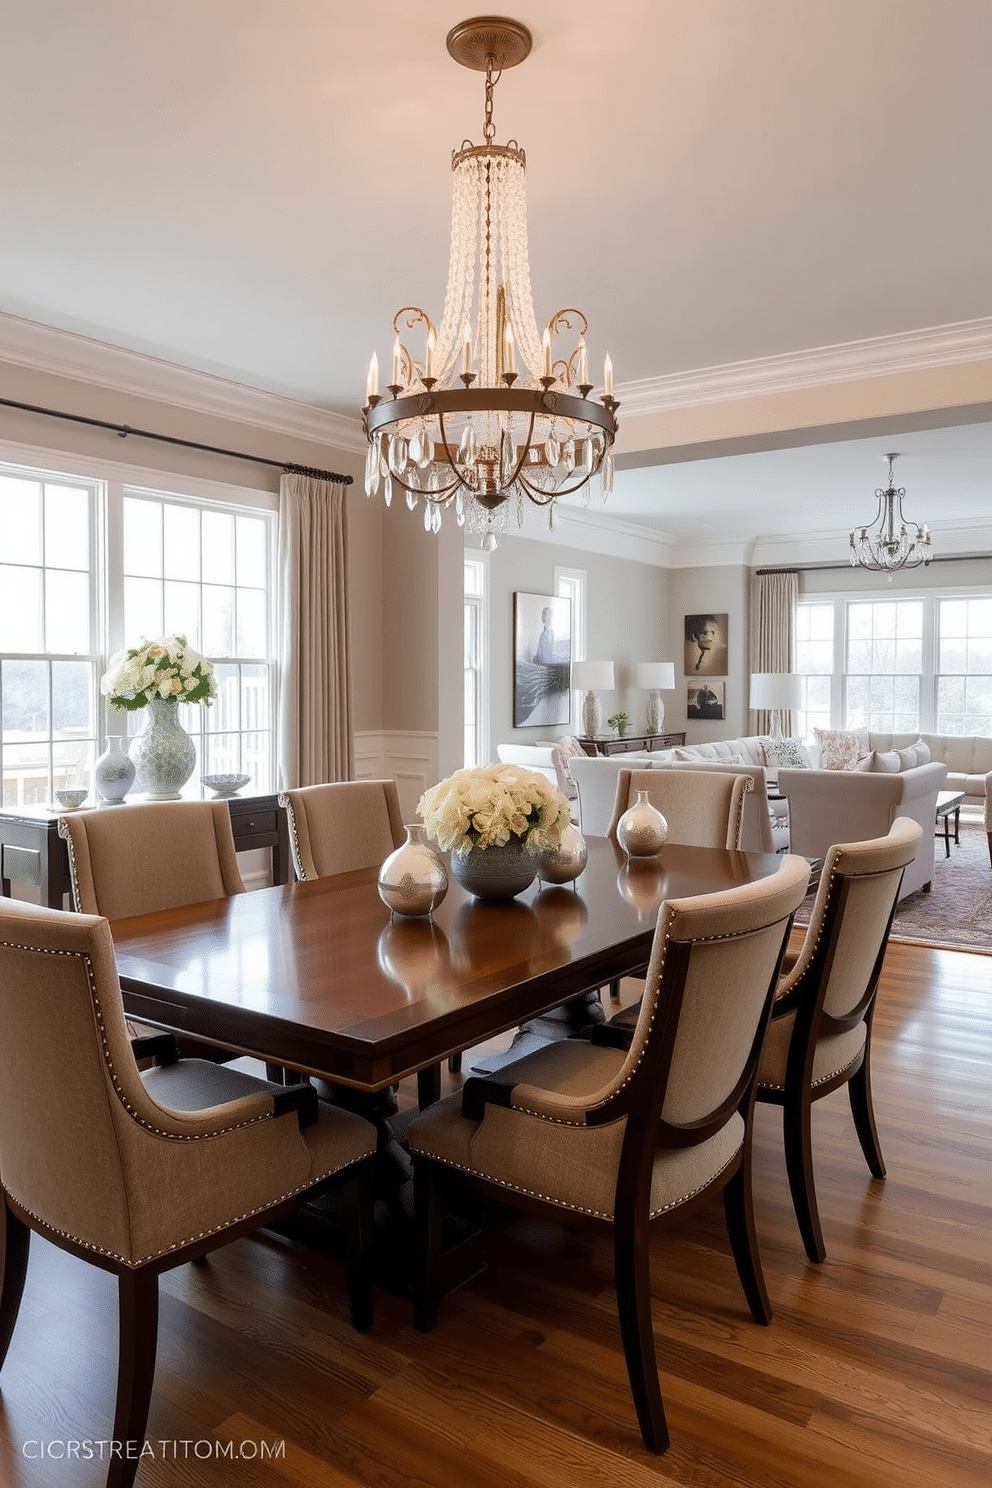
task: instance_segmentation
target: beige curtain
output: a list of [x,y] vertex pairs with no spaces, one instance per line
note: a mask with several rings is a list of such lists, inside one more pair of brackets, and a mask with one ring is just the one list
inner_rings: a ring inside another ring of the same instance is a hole
[[279,733],[279,777],[281,789],[354,778],[354,758],[352,684],[348,610],[346,485],[296,472],[283,475],[280,486],[279,558],[282,594],[279,645],[281,679]]
[[[756,575],[752,578],[750,639],[751,673],[795,671],[795,630],[798,599],[798,571],[786,571]],[[766,710],[754,710],[755,733],[767,734],[771,727],[771,714]],[[793,734],[795,726],[794,714],[783,715],[783,728],[787,734]]]

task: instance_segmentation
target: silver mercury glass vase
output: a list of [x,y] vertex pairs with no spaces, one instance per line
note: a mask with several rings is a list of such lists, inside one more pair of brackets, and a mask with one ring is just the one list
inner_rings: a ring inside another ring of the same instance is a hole
[[539,853],[537,871],[539,879],[546,884],[559,885],[574,881],[584,871],[588,858],[588,851],[584,838],[574,825],[569,825],[563,830],[558,848],[545,848]]
[[426,842],[424,828],[421,824],[405,825],[406,841],[385,859],[379,870],[377,886],[380,897],[392,913],[407,916],[430,915],[443,900],[448,890],[448,875],[443,863]]
[[451,873],[466,891],[479,899],[493,901],[512,899],[533,883],[538,867],[538,854],[527,851],[520,837],[511,836],[508,842],[501,846],[475,847],[466,853],[453,852],[451,856]]
[[636,801],[623,813],[617,824],[617,838],[622,849],[633,859],[654,856],[668,839],[668,825],[663,815],[651,804],[647,790],[638,790]]

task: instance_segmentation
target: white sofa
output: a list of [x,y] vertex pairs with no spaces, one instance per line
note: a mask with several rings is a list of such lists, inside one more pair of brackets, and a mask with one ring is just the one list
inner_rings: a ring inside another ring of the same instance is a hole
[[930,762],[894,774],[854,770],[780,769],[778,775],[779,791],[788,799],[791,851],[809,857],[824,856],[830,847],[838,842],[866,840],[886,835],[897,816],[910,817],[924,829],[915,859],[906,870],[900,892],[900,900],[919,888],[929,892],[934,869],[936,797],[945,784],[947,766],[940,762]]
[[964,791],[964,804],[975,805],[985,808],[992,793],[992,736],[954,736],[913,733],[883,733],[869,732],[869,747],[878,753],[902,749],[910,746],[920,739],[928,746],[932,760],[943,762],[948,771],[944,790]]
[[501,763],[516,765],[538,771],[547,777],[561,792],[569,802],[573,821],[578,822],[578,801],[577,788],[568,768],[568,762],[573,753],[581,753],[581,747],[566,741],[548,741],[531,745],[515,744],[501,744],[497,746],[497,757]]
[[663,752],[653,753],[635,751],[609,756],[596,756],[576,755],[568,759],[567,767],[577,792],[577,819],[580,830],[587,835],[605,836],[613,813],[619,771],[624,768],[655,768]]

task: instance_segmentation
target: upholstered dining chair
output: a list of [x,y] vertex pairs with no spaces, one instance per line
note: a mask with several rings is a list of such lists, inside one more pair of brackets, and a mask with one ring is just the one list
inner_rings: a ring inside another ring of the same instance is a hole
[[[237,862],[229,809],[225,801],[176,801],[100,808],[64,815],[59,820],[59,832],[67,844],[73,905],[77,911],[113,920],[226,897],[246,891]],[[189,1036],[184,1036],[182,1048],[221,1061],[237,1057],[231,1052],[207,1046]],[[133,1023],[129,1025],[132,1035],[151,1031]]]
[[759,1066],[757,1100],[781,1106],[787,1171],[793,1203],[806,1252],[811,1261],[822,1262],[826,1254],[815,1191],[811,1127],[812,1104],[846,1083],[857,1136],[872,1176],[880,1180],[886,1173],[875,1121],[870,1080],[871,1029],[877,989],[902,876],[917,851],[923,829],[909,818],[897,818],[885,837],[832,846],[825,857],[806,935],[796,960],[779,985]]
[[385,779],[325,783],[287,790],[279,796],[279,804],[287,811],[296,878],[305,881],[378,865],[405,839],[396,781]]
[[669,826],[669,841],[683,845],[737,849],[740,845],[745,795],[752,785],[748,775],[686,770],[621,769],[618,774],[613,814],[606,833],[615,842],[620,817],[636,801],[639,790],[647,792],[649,801],[663,814]]
[[[617,828],[621,816],[636,800],[639,791],[647,791],[649,801],[664,815],[669,830],[669,841],[683,845],[735,849],[740,846],[745,796],[752,786],[748,775],[686,770],[623,769],[618,774],[613,810],[606,834],[617,843]],[[613,1001],[619,1000],[619,982],[610,983],[610,996]],[[636,1015],[637,1009],[626,1009],[624,1016],[631,1024]]]
[[237,862],[229,809],[225,801],[181,801],[145,803],[95,809],[63,815],[58,828],[67,843],[74,908],[83,913],[100,915],[112,920],[224,897],[246,891]]
[[[297,878],[303,882],[365,868],[377,867],[405,838],[397,786],[392,779],[324,783],[289,790],[279,795],[279,804],[287,811],[291,846]],[[440,1069],[434,1066],[418,1073],[418,1101],[422,1108],[436,1099],[440,1090]],[[461,1055],[452,1056],[448,1064],[452,1070],[460,1069]]]
[[490,1076],[467,1079],[461,1095],[443,1100],[415,1120],[408,1130],[414,1164],[414,1221],[417,1251],[415,1320],[422,1330],[435,1325],[439,1298],[452,1281],[442,1243],[446,1190],[467,1182],[503,1203],[577,1226],[588,1226],[611,1235],[621,1337],[631,1390],[644,1444],[659,1453],[669,1441],[657,1367],[650,1306],[649,1226],[686,1212],[722,1189],[731,1249],[754,1321],[768,1324],[772,1312],[761,1271],[751,1204],[750,1147],[755,1074],[772,998],[793,914],[804,897],[810,872],[807,861],[788,854],[769,878],[713,894],[667,901],[660,908],[640,1014],[630,1047],[611,1047],[609,1024],[594,1031],[590,1039],[557,1041]]
[[155,1365],[159,1274],[280,1217],[333,1183],[343,1188],[351,1322],[362,1330],[372,1322],[372,1300],[365,1256],[371,1230],[371,1164],[376,1130],[356,1115],[321,1105],[312,1086],[275,1086],[231,1068],[195,1059],[177,1059],[169,1034],[147,1041],[165,1062],[140,1074],[126,1029],[109,925],[105,918],[42,908],[0,898],[0,1176],[3,1193],[0,1292],[0,1367],[7,1354],[23,1294],[31,1231],[118,1277],[119,1361],[113,1440],[123,1445],[108,1469],[108,1488],[128,1488],[135,1476],[149,1409]]

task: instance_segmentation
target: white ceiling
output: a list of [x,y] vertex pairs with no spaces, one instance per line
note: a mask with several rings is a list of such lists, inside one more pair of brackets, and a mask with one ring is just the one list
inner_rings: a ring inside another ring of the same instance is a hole
[[[587,312],[591,361],[612,352],[622,404],[625,385],[711,368],[977,320],[992,314],[992,112],[989,108],[992,4],[983,0],[515,0],[506,9],[534,29],[534,52],[495,89],[496,140],[514,136],[527,148],[531,269],[539,321],[563,304]],[[453,64],[443,46],[448,28],[474,11],[464,0],[87,0],[38,0],[5,9],[0,107],[0,311],[275,393],[357,421],[370,350],[387,359],[394,310],[412,302],[439,312],[447,268],[450,149],[482,135],[483,77]],[[620,470],[610,512],[671,537],[845,530],[872,515],[884,449],[895,449],[909,516],[935,524],[990,516],[991,423]]]

